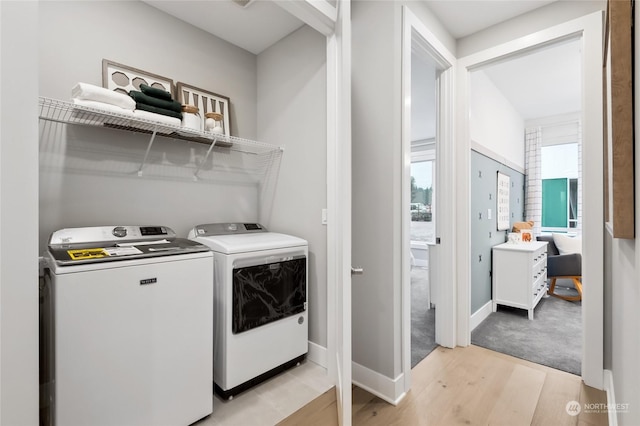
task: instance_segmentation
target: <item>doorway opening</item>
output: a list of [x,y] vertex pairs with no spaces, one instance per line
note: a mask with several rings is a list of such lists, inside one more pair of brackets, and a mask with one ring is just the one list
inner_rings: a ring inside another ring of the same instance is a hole
[[437,265],[430,261],[430,252],[435,251],[436,210],[437,132],[437,108],[436,97],[437,79],[439,72],[438,65],[430,55],[415,48],[411,56],[411,188],[410,207],[411,303],[411,367],[413,368],[437,346],[435,335],[436,318],[435,314],[437,290],[436,269]]
[[[547,293],[548,283],[554,275],[581,277],[582,187],[581,159],[582,143],[582,37],[573,37],[540,47],[526,53],[474,69],[470,74],[470,125],[471,147],[470,159],[471,301],[471,343],[578,375],[582,369],[582,305],[572,279],[557,279],[555,294],[562,297],[550,297]],[[534,244],[507,238],[509,233],[525,221],[531,221],[533,240],[546,241],[546,257],[536,255]],[[569,235],[578,242],[572,266],[559,262],[557,247]],[[524,263],[531,259],[531,275],[514,269],[516,251]],[[499,173],[508,177],[509,186],[504,193],[498,181]],[[497,199],[506,193],[506,203],[500,204]],[[500,227],[500,220],[506,218],[508,226]],[[561,268],[570,268],[571,272],[562,273]]]

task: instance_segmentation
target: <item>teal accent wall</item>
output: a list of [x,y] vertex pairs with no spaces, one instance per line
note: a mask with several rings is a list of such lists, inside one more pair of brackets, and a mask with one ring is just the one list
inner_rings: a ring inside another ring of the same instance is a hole
[[[496,207],[497,173],[499,171],[510,176],[510,209],[511,223],[524,220],[524,189],[525,175],[477,152],[472,150],[471,155],[471,305],[471,313],[474,313],[492,299],[492,291],[491,279],[492,247],[505,242],[507,238],[507,231],[497,231]],[[487,215],[491,208],[491,218]]]

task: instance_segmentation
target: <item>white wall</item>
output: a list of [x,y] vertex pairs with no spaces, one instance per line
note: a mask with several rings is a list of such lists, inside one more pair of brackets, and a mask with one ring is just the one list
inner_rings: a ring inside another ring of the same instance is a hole
[[[640,239],[638,229],[640,225],[640,210],[638,203],[640,196],[640,173],[635,172],[635,191],[636,205],[635,212],[636,234],[635,240],[612,239],[609,233],[605,235],[607,251],[605,265],[606,270],[605,277],[605,368],[612,370],[616,403],[629,404],[628,412],[618,413],[618,423],[622,426],[640,425],[640,390],[638,386],[638,377],[640,377],[640,365],[637,361],[640,357],[640,335],[637,328],[640,323],[640,289],[638,278],[640,274]],[[640,57],[640,32],[635,32],[635,78],[640,80],[640,67],[637,62]],[[640,111],[635,110],[635,127],[640,128]],[[636,169],[640,164],[640,150],[635,149]],[[635,85],[635,98],[640,100],[640,85]],[[640,10],[635,8],[635,21],[640,23]],[[638,135],[636,135],[636,146],[638,143]]]
[[15,2],[1,1],[0,6],[0,221],[0,425],[38,425],[39,390],[38,381],[38,280],[37,243],[38,210],[37,149],[37,86],[38,2]]
[[524,120],[511,104],[497,88],[488,76],[483,71],[479,70],[471,73],[470,98],[470,132],[471,140],[503,158],[509,163],[513,164],[524,169]]
[[263,224],[273,231],[287,233],[306,239],[309,243],[309,339],[323,347],[327,347],[327,261],[326,226],[321,224],[321,210],[326,207],[327,194],[326,123],[326,37],[306,25],[257,56],[257,131],[259,140],[275,144],[285,143],[270,220]]
[[582,0],[578,1],[568,0],[560,0],[522,15],[457,40],[457,57],[461,58],[471,54],[503,43],[507,40],[518,38],[535,32],[599,10],[606,10],[606,0]]
[[[193,183],[192,174],[209,146],[165,138],[157,138],[141,179],[136,174],[149,140],[148,136],[124,132],[46,123],[41,124],[40,159],[40,251],[45,250],[49,233],[63,227],[121,224],[158,224],[170,226],[183,237],[197,223],[257,220],[258,191],[255,185],[229,185],[220,183],[228,174],[215,172],[231,161],[243,162],[242,158],[231,159],[214,154],[204,167],[201,181]],[[102,58],[108,59],[229,96],[231,100],[232,135],[256,138],[256,56],[141,2],[55,2],[42,2],[40,9],[39,67],[40,95],[68,100],[72,86],[79,81],[102,85]]]

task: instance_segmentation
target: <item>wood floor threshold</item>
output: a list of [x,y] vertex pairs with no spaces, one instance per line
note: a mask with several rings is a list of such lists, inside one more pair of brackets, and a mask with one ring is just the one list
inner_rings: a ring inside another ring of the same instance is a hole
[[[395,425],[482,425],[599,426],[608,424],[607,411],[592,409],[607,403],[605,392],[589,387],[578,376],[473,345],[451,349],[438,347],[412,370],[412,388],[398,405],[394,406],[358,387],[353,386],[352,425],[382,426]],[[317,426],[338,426],[336,395],[335,387],[325,393],[281,422],[282,426],[306,425]]]

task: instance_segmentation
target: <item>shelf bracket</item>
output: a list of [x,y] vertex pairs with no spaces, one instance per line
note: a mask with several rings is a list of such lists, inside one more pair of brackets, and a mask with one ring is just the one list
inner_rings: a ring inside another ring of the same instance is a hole
[[143,168],[146,162],[151,148],[155,139],[157,132],[157,126],[155,126],[152,135],[149,142],[142,162],[137,173],[140,178],[143,174]]
[[198,176],[197,176],[199,172],[206,162],[210,154],[218,139],[219,138],[215,137],[214,138],[208,149],[204,158],[200,163],[195,171],[193,175],[193,180],[196,181],[198,180]]

